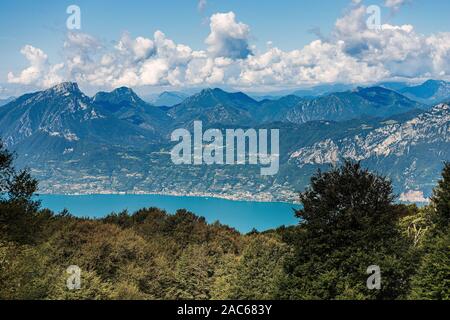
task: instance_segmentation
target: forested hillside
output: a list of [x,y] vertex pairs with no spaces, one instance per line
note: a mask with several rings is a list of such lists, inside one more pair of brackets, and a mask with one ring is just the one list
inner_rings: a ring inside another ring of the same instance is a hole
[[[430,206],[420,208],[396,204],[390,181],[364,169],[357,163],[347,162],[341,167],[318,173],[311,179],[310,187],[299,196],[304,208],[297,212],[299,226],[284,227],[265,233],[252,232],[245,235],[219,223],[209,224],[202,218],[181,209],[173,216],[155,208],[147,208],[131,214],[124,212],[96,220],[75,218],[68,212],[54,213],[42,208],[33,196],[38,185],[28,172],[14,170],[12,155],[0,144],[0,280],[0,299],[355,299],[450,299],[450,165],[446,165]],[[366,285],[367,267],[377,264],[381,270],[381,290],[369,290]],[[71,264],[81,268],[81,289],[68,290],[66,283],[69,276],[66,271]]]

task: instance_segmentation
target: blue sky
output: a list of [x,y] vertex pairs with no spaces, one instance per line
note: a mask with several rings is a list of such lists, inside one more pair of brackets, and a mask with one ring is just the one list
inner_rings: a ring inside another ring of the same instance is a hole
[[[301,50],[319,37],[310,30],[319,30],[324,36],[323,42],[329,41],[338,47],[341,39],[347,43],[366,41],[368,36],[364,35],[357,39],[349,37],[340,30],[336,32],[335,22],[359,6],[379,5],[382,11],[382,23],[394,26],[413,25],[415,34],[423,36],[423,43],[428,43],[430,36],[450,31],[448,15],[450,11],[450,0],[394,0],[366,1],[356,4],[350,0],[280,0],[276,1],[260,0],[207,0],[200,10],[198,0],[145,1],[141,0],[117,1],[95,0],[61,1],[47,0],[2,0],[0,6],[0,39],[1,43],[0,64],[0,80],[4,96],[9,87],[24,85],[41,87],[52,82],[42,80],[52,65],[63,63],[67,65],[67,54],[63,47],[67,41],[66,8],[72,4],[80,6],[82,29],[76,32],[96,39],[101,45],[103,54],[114,49],[124,32],[128,32],[131,40],[142,37],[156,43],[154,33],[158,30],[177,45],[186,45],[194,52],[208,52],[208,57],[197,65],[209,63],[211,68],[200,75],[186,80],[185,70],[193,70],[195,63],[188,67],[192,57],[186,61],[173,64],[167,53],[162,57],[149,57],[164,66],[148,61],[147,67],[161,68],[160,74],[142,74],[146,62],[131,66],[128,60],[126,68],[108,75],[115,80],[134,71],[133,77],[111,83],[97,83],[96,87],[112,87],[123,82],[132,86],[148,86],[153,88],[216,85],[255,88],[301,87],[323,82],[366,82],[352,74],[341,78],[337,73],[348,73],[348,69],[325,70],[326,61],[318,61],[308,56],[309,52],[300,52],[295,61],[290,52]],[[370,52],[365,56],[342,57],[342,63],[364,68],[368,78],[389,78],[404,77],[412,79],[420,79],[428,76],[447,78],[447,72],[436,72],[441,60],[447,58],[447,49],[437,48],[423,53],[422,57],[415,57],[405,65],[400,66],[398,55],[405,57],[406,52],[395,54],[391,48],[386,48],[385,54],[391,56],[377,63],[391,66],[384,72],[371,70]],[[31,81],[19,74],[31,64],[20,51],[27,45],[41,50],[46,58],[39,77]],[[205,45],[205,40],[213,31],[210,26],[212,15],[233,13],[233,18],[217,17],[218,24],[227,21],[236,25],[238,36],[221,28],[216,39]],[[98,78],[98,76],[83,74],[80,69],[67,71],[65,65],[55,79],[70,80]],[[424,64],[438,64],[426,70],[406,70],[435,51],[439,51],[439,61],[424,61]],[[274,47],[283,53],[272,53],[273,64],[262,66],[255,70],[256,59]],[[248,48],[254,61],[238,54],[227,55],[227,49],[222,47],[231,44]],[[303,58],[315,67],[309,70],[302,66],[303,75],[293,82],[290,72],[300,65]],[[308,77],[311,72],[331,73],[323,77]],[[406,2],[397,8],[385,4],[389,2]],[[94,49],[88,53],[91,60],[99,52]],[[234,60],[224,66],[221,58]],[[327,38],[334,32],[340,33],[331,40]],[[289,70],[281,70],[280,59],[286,59],[282,67]],[[122,61],[116,57],[113,63],[121,65]],[[400,39],[392,34],[385,39]],[[321,46],[318,51],[332,50]],[[83,86],[91,85],[87,79]],[[177,68],[176,81],[173,71]],[[448,38],[442,37],[438,41],[443,41]]]

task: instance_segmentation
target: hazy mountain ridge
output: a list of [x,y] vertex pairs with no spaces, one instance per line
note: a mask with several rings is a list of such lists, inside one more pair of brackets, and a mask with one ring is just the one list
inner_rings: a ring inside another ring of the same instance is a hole
[[411,86],[403,88],[400,92],[410,98],[424,103],[432,105],[436,104],[450,101],[450,82],[434,80],[428,80],[422,84],[415,86]]
[[171,107],[175,105],[179,104],[189,97],[189,95],[185,93],[181,92],[165,91],[160,94],[153,96],[152,96],[147,99],[146,100],[151,104],[155,106],[162,107]]
[[[278,104],[273,101],[263,102],[263,105],[260,118],[266,122],[275,120],[282,121],[287,121],[300,124],[310,121],[319,120],[342,121],[360,118],[373,117],[386,117],[407,112],[416,109],[426,109],[425,105],[411,100],[393,91],[380,87],[373,87],[369,88],[360,88],[350,91],[334,93],[317,98],[305,99],[291,97],[291,103],[284,104],[286,97],[279,100]],[[274,112],[267,111],[266,109],[275,110]]]

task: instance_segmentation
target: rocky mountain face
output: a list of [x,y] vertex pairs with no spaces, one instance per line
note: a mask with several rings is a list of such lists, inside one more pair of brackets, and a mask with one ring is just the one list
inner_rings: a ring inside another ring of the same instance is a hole
[[48,160],[59,161],[63,155],[70,154],[76,150],[88,150],[101,148],[107,146],[121,145],[130,147],[145,145],[160,141],[160,135],[118,118],[106,106],[97,104],[89,97],[83,94],[75,83],[63,83],[47,90],[25,95],[4,106],[0,110],[0,135],[7,146],[13,148],[21,155],[28,158],[22,164],[33,167],[35,161],[44,162]]
[[361,161],[375,170],[392,178],[398,190],[417,191],[425,192],[426,196],[430,196],[432,187],[442,168],[442,161],[450,159],[450,107],[446,104],[440,104],[428,111],[406,121],[397,121],[392,119],[381,122],[380,126],[363,125],[358,130],[339,137],[331,137],[301,148],[291,153],[289,161],[293,162],[300,168],[319,165],[334,165],[346,159]]
[[[217,89],[207,89],[170,108],[159,108],[143,101],[130,88],[120,88],[110,92],[101,92],[91,98],[83,94],[75,83],[63,83],[50,89],[25,95],[0,108],[0,135],[7,145],[18,153],[18,161],[21,166],[29,166],[41,183],[41,192],[75,193],[154,192],[163,193],[216,195],[230,198],[283,201],[296,199],[296,193],[307,186],[310,176],[319,168],[325,169],[346,159],[361,161],[371,169],[387,175],[392,179],[396,190],[405,200],[411,194],[417,199],[428,197],[439,176],[443,161],[450,160],[450,110],[448,104],[440,104],[431,109],[396,92],[381,87],[361,88],[350,91],[330,94],[317,98],[303,98],[292,95],[275,100],[257,101],[242,93],[230,93]],[[170,159],[170,151],[174,145],[169,138],[172,129],[190,126],[194,120],[202,120],[205,127],[216,127],[280,129],[280,170],[276,176],[261,176],[259,165],[234,166],[218,165],[208,166],[175,166]]]

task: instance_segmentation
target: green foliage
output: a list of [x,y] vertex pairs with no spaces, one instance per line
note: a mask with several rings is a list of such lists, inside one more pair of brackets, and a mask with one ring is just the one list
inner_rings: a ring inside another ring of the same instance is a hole
[[445,229],[449,226],[450,222],[450,163],[446,163],[444,169],[442,173],[442,179],[438,182],[438,186],[434,190],[432,201],[432,206],[435,210],[436,214],[434,218],[437,228]]
[[413,247],[421,249],[428,233],[433,227],[432,215],[430,207],[419,208],[414,207],[410,207],[409,214],[404,217],[400,219],[400,228],[403,232],[404,237],[408,239]]
[[412,291],[410,297],[413,299],[438,300],[450,300],[450,228],[430,239],[427,245],[426,252],[423,257],[419,270],[412,280]]
[[[450,234],[448,225],[449,167],[447,163],[430,207],[420,208],[394,204],[390,181],[361,168],[359,164],[349,163],[325,173],[320,172],[311,179],[311,186],[301,197],[304,207],[296,213],[301,220],[300,226],[284,227],[260,233],[254,230],[245,236],[218,222],[209,225],[204,219],[182,209],[172,216],[156,208],[143,209],[131,214],[126,211],[97,220],[75,218],[66,211],[56,214],[46,209],[39,211],[39,203],[32,200],[38,184],[27,171],[17,172],[13,166],[13,156],[0,145],[0,299],[56,299],[60,300],[139,299],[392,299],[408,297],[415,299],[449,299],[450,258]],[[382,274],[382,289],[371,291],[366,288],[367,268],[370,264],[380,266]],[[81,271],[81,289],[69,290],[67,286],[67,267],[77,265]]]
[[32,178],[28,170],[17,171],[13,166],[13,155],[5,149],[0,140],[0,234],[4,238],[11,241],[16,241],[24,244],[32,242],[36,234],[39,230],[39,226],[35,218],[37,210],[40,202],[32,201],[32,197],[38,186],[37,181]]
[[[311,180],[311,187],[299,196],[304,207],[296,213],[302,220],[296,236],[290,235],[289,240],[295,250],[295,255],[286,262],[286,275],[280,284],[279,297],[293,299],[394,299],[402,297],[407,293],[409,276],[411,272],[412,252],[410,252],[408,242],[402,237],[397,224],[403,208],[393,204],[394,198],[391,183],[384,178],[362,169],[359,163],[346,162],[343,166],[324,173],[319,171]],[[378,265],[382,271],[382,290],[369,290],[366,285],[367,268],[372,265]]]
[[69,290],[67,287],[66,283],[68,275],[62,268],[60,271],[60,276],[56,278],[48,295],[48,299],[57,300],[104,300],[113,299],[116,295],[113,285],[107,281],[103,281],[94,271],[83,271],[81,281],[81,289]]
[[446,163],[442,175],[442,177],[434,191],[431,205],[425,210],[428,214],[427,218],[433,222],[429,225],[430,232],[427,233],[422,242],[422,248],[423,254],[419,269],[412,282],[412,288],[410,298],[414,299],[441,300],[450,300],[450,200],[450,164]]
[[233,299],[244,299],[248,300],[252,299],[265,300],[273,298],[277,288],[277,283],[282,275],[284,260],[289,252],[289,248],[279,240],[269,236],[257,236],[252,236],[248,244],[243,250],[242,254],[237,261],[237,266],[232,269],[236,273],[234,277],[235,281],[232,284],[228,298]]
[[169,294],[175,299],[206,300],[211,298],[210,292],[211,288],[211,276],[214,272],[213,267],[211,264],[211,258],[208,254],[207,248],[204,246],[193,245],[186,248],[181,255],[176,264],[175,268],[174,277],[175,283]]
[[47,298],[55,279],[54,269],[45,253],[45,246],[34,247],[26,245],[21,245],[10,242],[0,242],[0,299],[43,299]]

